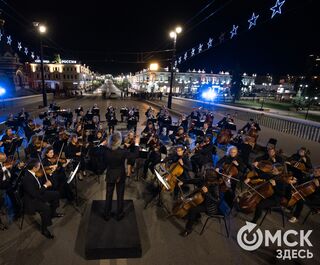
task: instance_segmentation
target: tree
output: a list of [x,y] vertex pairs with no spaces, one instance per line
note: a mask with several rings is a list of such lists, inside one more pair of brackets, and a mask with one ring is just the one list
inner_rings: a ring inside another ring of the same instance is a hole
[[230,91],[233,98],[233,103],[237,100],[239,100],[241,96],[241,89],[243,85],[242,78],[242,76],[238,70],[234,70],[232,76],[231,85],[231,87]]

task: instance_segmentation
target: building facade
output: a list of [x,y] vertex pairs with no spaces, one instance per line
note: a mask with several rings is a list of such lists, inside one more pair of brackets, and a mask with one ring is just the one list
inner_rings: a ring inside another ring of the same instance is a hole
[[[221,72],[217,74],[211,73],[207,73],[203,70],[196,71],[196,70],[184,72],[180,72],[177,70],[174,75],[173,93],[180,94],[194,94],[199,92],[203,89],[212,87],[216,89],[218,93],[228,93],[230,88],[231,84],[232,77],[229,72]],[[130,76],[130,81],[134,90],[138,91],[155,92],[161,92],[168,93],[170,88],[170,76],[171,74],[167,67],[156,71],[152,71],[149,69],[145,69],[139,72],[134,75]],[[249,76],[245,74],[243,76],[243,82],[244,86],[249,87],[253,86],[255,81],[255,76]]]
[[[95,78],[95,74],[90,70],[88,66],[80,64],[79,62],[72,60],[62,60],[59,63],[46,61],[44,59],[44,71],[45,87],[49,89],[59,91],[82,90],[91,87]],[[41,89],[42,85],[41,72],[41,66],[40,61],[36,61],[33,63],[26,63],[28,71],[29,81],[30,87],[37,89]]]

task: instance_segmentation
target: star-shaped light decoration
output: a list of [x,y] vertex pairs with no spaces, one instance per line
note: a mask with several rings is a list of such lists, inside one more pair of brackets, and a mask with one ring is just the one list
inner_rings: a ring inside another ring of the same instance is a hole
[[28,52],[28,48],[26,46],[24,49],[24,52],[27,56]]
[[187,60],[187,57],[188,55],[186,51],[184,55],[184,60]]
[[34,52],[31,52],[31,56],[33,60],[35,57]]
[[37,54],[36,59],[38,61],[40,61],[40,58]]
[[12,39],[10,35],[8,36],[7,37],[7,44],[10,45],[11,45]]
[[178,60],[178,63],[181,64],[182,60],[182,59],[181,55]]
[[213,39],[211,38],[209,38],[207,45],[207,47],[208,49],[212,47],[212,45]]
[[231,40],[235,35],[237,35],[238,26],[234,25],[233,24],[233,28],[231,32],[230,30],[231,38],[230,36]]
[[21,42],[18,42],[18,48],[20,52],[22,48],[22,46]]
[[195,49],[193,47],[191,51],[191,56],[194,56],[195,54]]
[[281,14],[281,9],[286,0],[277,0],[275,5],[271,8],[270,9],[272,12],[271,20],[276,14]]
[[0,42],[2,38],[2,35],[3,37],[1,30],[0,32]]
[[177,61],[174,62],[174,66],[176,69],[177,65]]
[[198,53],[201,53],[202,51],[203,44],[200,43],[198,49]]
[[256,26],[256,22],[259,16],[260,15],[255,15],[255,13],[253,13],[251,18],[248,20],[249,24],[249,29],[251,29],[251,27]]

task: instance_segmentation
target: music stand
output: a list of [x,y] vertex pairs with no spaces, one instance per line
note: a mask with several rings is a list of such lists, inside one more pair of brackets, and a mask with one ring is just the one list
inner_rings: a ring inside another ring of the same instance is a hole
[[162,190],[162,186],[164,186],[167,191],[170,190],[170,186],[165,178],[155,169],[154,169],[157,180],[159,185],[158,186],[157,191],[149,201],[145,204],[144,209],[146,209],[151,202],[156,202],[155,205],[162,208],[169,214],[170,212],[164,203],[163,203],[161,194]]
[[[75,205],[73,204],[71,204],[73,208],[77,211],[82,215],[84,215],[83,214],[78,207],[79,207],[80,202],[79,204],[78,189],[78,181],[76,177],[75,177],[80,167],[80,162],[79,162],[73,172],[72,170],[67,180],[67,184],[70,184],[74,178],[75,182],[74,180],[75,188]],[[84,201],[83,199],[82,201]]]

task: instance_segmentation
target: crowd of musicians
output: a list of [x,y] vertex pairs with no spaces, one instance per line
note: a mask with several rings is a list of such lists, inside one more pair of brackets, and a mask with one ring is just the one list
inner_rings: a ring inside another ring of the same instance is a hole
[[[138,174],[137,163],[138,159],[143,159],[142,173],[137,180],[141,180],[145,183],[152,181],[151,199],[161,198],[161,194],[167,192],[172,194],[172,207],[170,215],[186,219],[186,226],[181,236],[188,236],[203,213],[211,216],[217,214],[227,215],[233,209],[252,215],[251,222],[258,222],[263,212],[274,207],[286,208],[290,213],[289,222],[297,223],[305,204],[314,211],[320,210],[320,190],[319,185],[320,167],[313,167],[307,148],[301,147],[291,157],[285,157],[277,147],[276,139],[271,138],[266,146],[261,151],[256,143],[261,129],[257,121],[250,119],[244,127],[237,131],[234,119],[229,114],[214,125],[214,113],[203,109],[195,109],[188,115],[183,115],[174,123],[167,108],[162,108],[157,112],[150,107],[145,113],[146,118],[145,127],[139,136],[136,130],[140,119],[138,108],[122,107],[119,112],[112,106],[108,107],[103,118],[97,105],[85,111],[81,106],[73,111],[63,109],[52,103],[47,111],[42,113],[36,119],[23,109],[16,115],[10,114],[6,123],[6,128],[0,142],[1,153],[0,186],[1,193],[0,206],[5,204],[9,209],[11,218],[18,218],[25,214],[38,212],[41,217],[41,233],[48,238],[54,237],[48,228],[52,223],[52,219],[64,216],[57,211],[61,198],[73,205],[77,199],[78,187],[88,175],[87,171],[100,175],[106,171],[106,203],[103,217],[107,222],[112,216],[112,199],[115,188],[117,195],[117,207],[115,217],[119,222],[125,215],[123,207],[126,179]],[[116,128],[126,123],[126,134],[122,135]],[[219,159],[217,153],[218,148],[226,150],[226,154]],[[255,151],[263,156],[252,155]],[[0,226],[4,227],[0,218]]]

